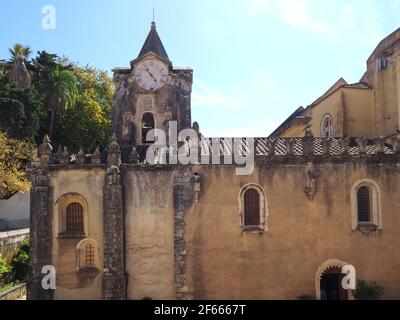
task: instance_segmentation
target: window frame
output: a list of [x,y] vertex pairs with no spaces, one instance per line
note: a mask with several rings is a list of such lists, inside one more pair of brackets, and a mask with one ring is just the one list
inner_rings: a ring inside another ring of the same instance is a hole
[[[239,211],[240,225],[242,233],[263,233],[268,231],[268,208],[265,193],[262,187],[258,185],[254,184],[248,184],[241,189],[239,196]],[[250,190],[254,190],[258,193],[260,205],[259,203],[259,209],[260,219],[259,217],[260,224],[252,226],[245,224],[245,193]]]
[[[379,230],[383,229],[382,215],[382,211],[381,192],[379,185],[375,182],[369,179],[364,179],[356,182],[353,186],[351,192],[351,208],[352,230],[355,231],[364,231],[364,229],[375,229]],[[362,187],[366,187],[369,191],[369,195],[370,217],[368,222],[362,221],[359,220],[359,204],[358,199],[359,191]]]
[[[89,207],[87,202],[85,198],[79,194],[75,193],[69,193],[62,196],[57,200],[55,204],[58,209],[58,213],[57,218],[54,223],[55,234],[57,234],[59,238],[87,238],[89,230],[88,229],[88,217]],[[72,203],[77,203],[81,205],[83,213],[83,232],[67,232],[67,209]]]
[[[333,117],[332,118],[331,114],[325,114],[322,119],[321,124],[321,130],[320,128],[321,137],[328,139],[336,137],[335,136],[335,129]],[[329,127],[325,126],[327,120],[329,120],[331,124]],[[329,132],[329,136],[327,136],[327,132]]]
[[[147,111],[142,114],[142,115],[140,123],[140,132],[141,140],[140,140],[142,145],[145,145],[155,143],[151,141],[147,141],[146,138],[147,134],[150,130],[155,129],[157,128],[156,123],[156,119],[155,114],[149,111]],[[146,115],[151,115],[153,119],[153,128],[147,130],[145,135],[144,136],[144,131],[143,122]]]

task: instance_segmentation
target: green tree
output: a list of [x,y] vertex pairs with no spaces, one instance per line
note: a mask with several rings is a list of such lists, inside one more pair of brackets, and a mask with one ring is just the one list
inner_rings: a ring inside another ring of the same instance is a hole
[[75,98],[76,92],[76,78],[71,71],[61,69],[57,66],[54,70],[51,70],[46,88],[45,89],[45,102],[51,113],[49,131],[49,137],[52,138],[53,129],[54,123],[54,119],[56,114],[64,111],[73,104]]
[[11,266],[13,274],[13,281],[19,283],[24,282],[27,280],[29,265],[29,240],[27,239],[23,241],[23,243],[18,252],[11,262]]
[[111,124],[110,118],[111,112],[111,105],[113,94],[112,80],[108,77],[107,73],[99,71],[89,67],[82,68],[75,66],[74,73],[77,79],[77,92],[74,105],[69,108],[58,117],[53,138],[53,145],[65,145],[76,151],[81,147],[88,151],[92,151],[98,146],[104,149],[109,142],[111,132],[110,128]]
[[19,139],[27,139],[33,142],[37,140],[37,136],[40,125],[41,118],[45,116],[45,112],[43,108],[43,102],[41,96],[34,87],[25,88],[7,84],[7,85],[0,87],[0,131],[7,132],[11,137]]
[[29,87],[31,84],[31,78],[28,70],[26,64],[29,58],[31,51],[29,47],[25,47],[20,44],[15,44],[13,48],[9,49],[11,56],[11,61],[12,67],[11,71],[9,75],[9,83],[14,84],[21,87]]
[[30,187],[30,183],[26,176],[25,169],[26,164],[31,158],[33,151],[33,146],[29,143],[8,137],[8,135],[0,131],[0,199],[8,198],[18,191],[28,191]]

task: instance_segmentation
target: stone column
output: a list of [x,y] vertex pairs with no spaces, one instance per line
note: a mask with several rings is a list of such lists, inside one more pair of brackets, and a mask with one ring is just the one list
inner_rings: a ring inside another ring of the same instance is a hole
[[52,265],[51,251],[52,247],[52,238],[53,202],[50,184],[50,178],[46,167],[49,164],[52,150],[48,136],[46,135],[39,149],[40,163],[30,171],[30,178],[32,183],[31,192],[30,217],[31,221],[30,226],[30,262],[27,286],[27,300],[50,300],[54,299],[54,290],[46,290],[42,288],[42,280],[45,275],[42,272],[42,268],[47,265]]
[[102,295],[104,300],[124,300],[127,298],[126,287],[127,287],[125,266],[124,229],[123,194],[122,188],[120,171],[121,157],[121,151],[114,135],[113,140],[109,147],[107,160],[108,164],[106,183],[104,187],[104,217],[103,221],[104,227],[104,269],[102,287]]

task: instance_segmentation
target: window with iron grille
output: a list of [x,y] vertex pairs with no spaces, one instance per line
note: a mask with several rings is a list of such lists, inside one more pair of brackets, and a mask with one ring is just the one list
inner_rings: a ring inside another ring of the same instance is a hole
[[87,244],[85,248],[85,265],[88,266],[94,266],[95,264],[95,249],[93,245],[91,244]]
[[244,225],[247,226],[258,226],[261,224],[260,217],[260,196],[257,190],[251,189],[250,189],[245,192],[244,197]]
[[83,210],[82,206],[78,203],[72,203],[67,207],[66,224],[66,231],[70,233],[83,233],[84,231],[83,218]]
[[371,220],[371,208],[370,195],[370,191],[368,187],[364,186],[363,186],[361,187],[360,187],[357,193],[358,207],[358,221],[361,222],[370,222]]

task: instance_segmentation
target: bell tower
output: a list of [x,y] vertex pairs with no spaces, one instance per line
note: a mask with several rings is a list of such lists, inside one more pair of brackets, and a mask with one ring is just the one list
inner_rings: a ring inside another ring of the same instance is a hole
[[177,68],[173,66],[158,34],[155,22],[152,22],[150,31],[137,58],[130,62],[130,68],[115,68],[113,77],[116,90],[112,106],[112,130],[116,136],[122,152],[122,159],[125,163],[132,148],[136,147],[142,159],[148,147],[153,141],[146,141],[146,133],[152,129],[161,129],[167,132],[169,121],[177,121],[179,130],[191,127],[191,97],[193,74],[193,70],[189,68]]

